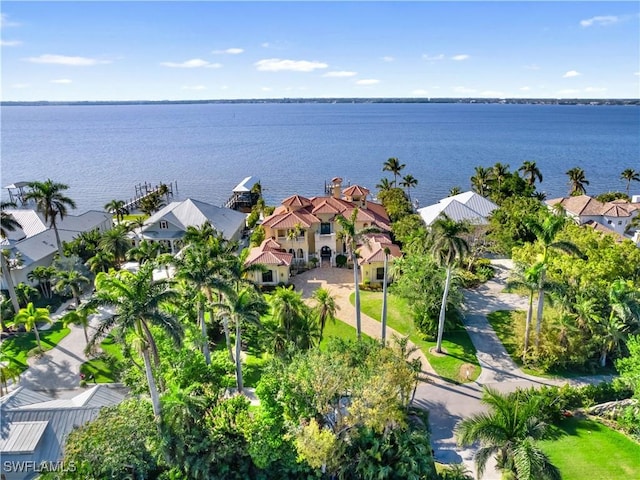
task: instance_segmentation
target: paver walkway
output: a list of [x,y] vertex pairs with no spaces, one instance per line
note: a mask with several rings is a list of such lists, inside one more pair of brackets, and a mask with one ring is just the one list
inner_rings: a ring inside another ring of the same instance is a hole
[[[351,326],[356,327],[355,310],[349,299],[353,289],[353,273],[352,269],[332,268],[315,268],[293,277],[292,282],[296,290],[302,292],[303,298],[308,300],[316,289],[324,288],[330,291],[335,300],[336,304],[339,308],[336,317]],[[362,333],[376,339],[381,339],[381,323],[361,312],[361,327]],[[435,381],[441,381],[420,349],[416,347],[416,352],[410,358],[420,358],[422,365],[423,375]],[[399,337],[404,336],[387,326],[386,338],[388,342],[395,335]],[[409,341],[409,347],[415,347],[413,343]]]

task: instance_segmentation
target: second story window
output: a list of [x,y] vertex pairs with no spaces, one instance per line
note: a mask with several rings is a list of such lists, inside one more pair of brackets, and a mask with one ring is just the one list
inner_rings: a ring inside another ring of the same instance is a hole
[[162,229],[168,229],[169,227],[169,225],[167,221],[163,220],[162,219],[159,223],[159,228]]
[[322,222],[320,226],[320,234],[323,235],[327,234],[331,234],[331,224],[327,222]]

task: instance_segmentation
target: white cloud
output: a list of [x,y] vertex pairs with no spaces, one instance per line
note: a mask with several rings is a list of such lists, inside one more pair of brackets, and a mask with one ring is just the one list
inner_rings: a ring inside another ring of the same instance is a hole
[[358,85],[363,86],[367,86],[374,85],[380,83],[380,80],[376,79],[363,79],[355,82],[357,86]]
[[0,46],[9,47],[14,46],[18,46],[22,44],[24,42],[17,40],[0,40]]
[[215,50],[211,53],[216,54],[224,54],[235,55],[240,54],[244,52],[244,49],[240,48],[227,48],[229,49],[219,50]]
[[348,77],[352,77],[357,75],[357,72],[347,71],[332,71],[324,74],[323,77],[340,78]]
[[423,54],[422,57],[423,60],[432,61],[437,61],[442,60],[446,57],[445,56],[444,54],[433,55]]
[[452,57],[451,58],[452,60],[457,61],[461,61],[466,60],[470,58],[470,56],[466,54],[460,54]]
[[259,71],[269,71],[273,72],[284,71],[311,72],[317,69],[323,69],[328,68],[328,64],[316,61],[294,60],[272,58],[270,59],[264,59],[259,61],[254,64]]
[[412,95],[427,95],[429,92],[427,90],[421,89],[416,89],[411,92]]
[[186,85],[182,87],[182,90],[199,91],[206,90],[206,87],[203,85],[194,85],[192,86]]
[[270,87],[261,87],[261,90],[265,92],[268,92],[272,90]]
[[583,90],[587,93],[601,93],[607,91],[607,88],[601,87],[587,87]]
[[166,67],[177,68],[219,68],[223,66],[219,63],[211,63],[205,60],[201,59],[192,59],[181,63],[175,62],[162,62],[159,64]]
[[532,89],[528,86],[523,86],[522,88],[521,86],[519,90],[524,91],[529,91]]
[[52,82],[49,83],[60,84],[71,84],[72,82],[72,80],[64,78],[60,79],[56,79],[50,81]]
[[457,86],[453,88],[453,91],[456,93],[460,93],[464,94],[475,93],[477,92],[477,90],[470,88],[462,86]]
[[634,72],[635,77],[636,76],[640,76],[640,71],[636,71],[638,72]]
[[567,71],[563,76],[562,78],[569,78],[576,77],[581,75],[580,73],[574,70],[570,70],[572,71]]
[[609,15],[607,16],[595,16],[591,18],[579,21],[582,27],[599,26],[609,26],[619,22],[621,19],[617,16]]
[[264,42],[260,45],[264,48],[268,48],[270,47],[270,43],[268,42]]
[[392,62],[396,59],[394,57],[390,56],[383,56],[382,59],[383,61],[388,62]]
[[19,23],[8,20],[8,15],[4,13],[0,13],[0,28],[13,27],[21,26],[20,25]]
[[32,63],[45,64],[52,64],[72,66],[91,66],[101,64],[105,64],[112,63],[109,61],[91,58],[75,56],[54,55],[50,54],[45,54],[37,57],[29,57],[24,60]]
[[30,87],[30,84],[24,83],[16,83],[11,85],[11,88],[18,89],[22,89]]
[[528,64],[530,65],[526,65],[522,68],[524,68],[528,70],[538,70],[541,68],[536,64]]

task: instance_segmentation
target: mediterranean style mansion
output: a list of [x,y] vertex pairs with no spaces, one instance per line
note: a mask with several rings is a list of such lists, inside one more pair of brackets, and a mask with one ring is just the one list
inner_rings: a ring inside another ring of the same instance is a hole
[[331,195],[308,198],[298,195],[293,195],[287,198],[262,222],[265,232],[265,241],[258,247],[253,248],[246,260],[246,265],[263,264],[269,271],[254,273],[253,280],[260,284],[271,284],[286,283],[289,278],[289,269],[292,264],[304,264],[316,262],[321,266],[336,266],[337,255],[349,255],[347,246],[340,235],[341,226],[336,219],[339,215],[349,219],[357,208],[356,231],[369,227],[377,229],[379,233],[372,234],[358,247],[358,262],[362,281],[368,283],[381,283],[384,278],[384,256],[387,249],[389,263],[401,256],[400,248],[391,242],[389,235],[391,229],[390,220],[383,206],[368,199],[370,191],[356,184],[342,190],[342,179],[337,177],[332,180],[330,187]]

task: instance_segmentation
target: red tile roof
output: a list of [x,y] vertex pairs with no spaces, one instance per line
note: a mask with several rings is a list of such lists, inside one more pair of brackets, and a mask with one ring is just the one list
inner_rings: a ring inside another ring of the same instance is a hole
[[398,245],[392,244],[389,237],[383,234],[375,234],[368,237],[369,241],[364,243],[359,247],[358,252],[359,256],[358,263],[360,265],[367,263],[384,262],[385,253],[384,252],[385,248],[389,248],[389,258],[393,259],[402,257],[402,253]]
[[267,265],[288,266],[292,264],[293,255],[282,250],[279,243],[272,239],[265,239],[259,247],[252,248],[245,261],[245,265],[253,265],[258,264]]
[[283,206],[290,207],[298,207],[298,208],[310,206],[312,202],[307,198],[296,194],[292,196],[288,197],[281,202]]
[[370,190],[364,187],[362,187],[357,185],[353,185],[343,190],[343,195],[347,196],[348,197],[361,196],[365,196],[366,197],[370,192]]

